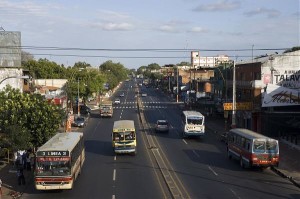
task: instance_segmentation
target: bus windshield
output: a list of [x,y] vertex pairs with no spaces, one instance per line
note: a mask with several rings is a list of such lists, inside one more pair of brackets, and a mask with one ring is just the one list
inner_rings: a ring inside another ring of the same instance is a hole
[[267,141],[266,144],[266,148],[267,152],[277,153],[277,148],[278,150],[277,146],[277,142],[275,141]]
[[114,132],[113,135],[113,140],[116,141],[122,141],[135,140],[135,136],[133,131],[126,131],[124,132]]
[[202,125],[203,121],[203,118],[197,117],[188,117],[187,120],[187,124],[194,125]]
[[37,160],[37,170],[36,175],[39,176],[60,176],[71,175],[71,167],[70,160],[60,161],[53,161]]
[[259,141],[255,140],[254,143],[253,147],[253,151],[257,153],[264,153],[265,151],[265,142],[263,141]]

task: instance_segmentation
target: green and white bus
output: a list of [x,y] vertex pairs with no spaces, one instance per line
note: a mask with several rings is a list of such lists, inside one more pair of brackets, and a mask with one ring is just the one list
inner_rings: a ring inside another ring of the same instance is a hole
[[130,153],[135,154],[137,153],[136,148],[137,144],[135,127],[134,122],[133,120],[119,120],[114,122],[113,130],[112,135],[112,146],[114,150],[115,153]]

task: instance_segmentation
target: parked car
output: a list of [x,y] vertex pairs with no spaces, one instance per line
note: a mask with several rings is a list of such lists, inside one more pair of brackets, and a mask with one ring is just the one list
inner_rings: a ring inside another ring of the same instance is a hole
[[[80,108],[80,114],[83,115],[90,115],[91,111],[91,110],[92,109],[87,106],[82,104],[79,108]],[[78,106],[76,105],[74,106],[73,107],[73,112],[74,114],[78,114]]]
[[142,93],[142,97],[147,97],[147,93]]
[[73,126],[80,127],[82,128],[85,127],[87,122],[85,118],[83,117],[76,117],[74,120]]
[[122,93],[121,92],[120,97],[124,97],[125,95],[126,94]]
[[157,120],[155,130],[157,132],[169,132],[169,124],[167,120]]
[[120,104],[120,100],[121,99],[117,98],[114,100],[114,104]]

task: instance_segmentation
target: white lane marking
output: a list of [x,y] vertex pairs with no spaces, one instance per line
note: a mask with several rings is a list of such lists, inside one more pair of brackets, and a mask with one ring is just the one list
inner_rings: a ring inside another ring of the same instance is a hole
[[112,195],[112,199],[115,199],[116,198],[115,195]]
[[199,158],[201,156],[194,150],[192,150],[195,155]]
[[114,169],[113,174],[113,181],[117,180],[116,179],[116,169]]
[[209,166],[208,165],[209,170],[213,172],[214,174],[214,175],[218,176],[218,174]]
[[183,138],[182,141],[186,144],[188,144]]
[[236,194],[236,192],[231,189],[228,189],[239,199],[241,198]]
[[114,161],[116,161],[117,157],[115,155],[114,157]]

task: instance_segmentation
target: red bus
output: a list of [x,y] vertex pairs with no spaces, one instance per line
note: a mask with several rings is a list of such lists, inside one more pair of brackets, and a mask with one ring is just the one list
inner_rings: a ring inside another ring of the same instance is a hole
[[229,159],[234,158],[239,160],[241,168],[248,167],[246,168],[257,167],[266,168],[270,166],[279,166],[279,145],[278,140],[274,139],[268,137],[250,130],[246,129],[238,128],[234,128],[236,129],[232,129],[228,132],[227,139],[227,154]]

